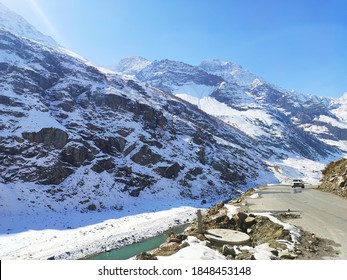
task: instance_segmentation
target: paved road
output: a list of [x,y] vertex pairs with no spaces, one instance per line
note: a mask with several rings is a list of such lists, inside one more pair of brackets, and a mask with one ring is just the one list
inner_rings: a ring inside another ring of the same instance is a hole
[[319,237],[330,239],[341,245],[338,249],[340,253],[338,258],[347,260],[347,200],[332,194],[318,191],[315,186],[306,186],[305,189],[297,188],[294,189],[287,185],[271,185],[258,190],[259,198],[252,199],[250,198],[247,199],[248,210],[251,212],[287,211],[289,208],[292,212],[301,214],[301,218],[289,220],[288,222],[315,234]]

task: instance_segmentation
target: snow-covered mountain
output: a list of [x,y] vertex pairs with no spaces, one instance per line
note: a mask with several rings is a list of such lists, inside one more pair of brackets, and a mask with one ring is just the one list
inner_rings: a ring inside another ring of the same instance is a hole
[[[258,145],[258,141],[179,98],[151,85],[133,80],[128,76],[124,79],[113,72],[98,68],[63,49],[15,32],[5,25],[0,31],[0,184],[0,215],[12,215],[37,211],[98,211],[114,209],[118,210],[145,203],[154,210],[163,206],[211,202],[232,197],[240,190],[277,180],[263,158],[268,158],[268,151]],[[218,86],[224,79],[197,68],[187,79],[184,72],[186,66],[191,73],[191,66],[176,62],[172,69],[177,65],[182,68],[181,79],[176,81],[176,85],[182,85],[190,80],[209,86]],[[18,21],[20,26],[23,19],[12,15],[11,21]],[[157,67],[155,63],[151,63],[142,69]]]
[[[219,61],[204,62],[197,67],[181,62],[166,60],[152,62],[140,57],[125,59],[115,69],[118,73],[100,68],[61,47],[36,30],[21,18],[0,5],[0,12],[3,16],[0,31],[0,161],[0,214],[9,215],[27,212],[31,209],[38,211],[100,211],[110,209],[124,209],[145,202],[154,209],[160,204],[171,205],[190,204],[196,202],[211,202],[232,197],[239,191],[262,184],[290,178],[307,176],[318,178],[324,161],[342,154],[335,146],[342,145],[344,134],[335,135],[336,126],[333,121],[342,127],[343,121],[333,112],[341,107],[342,102],[334,104],[331,100],[305,96],[279,89],[232,63]],[[319,131],[313,128],[319,125],[325,126],[326,130]]]
[[198,66],[193,66],[179,62],[164,60],[151,62],[147,67],[141,69],[134,75],[139,81],[148,83],[156,87],[169,92],[197,106],[204,111],[221,119],[261,142],[270,149],[274,147],[297,153],[302,156],[315,159],[317,155],[327,156],[335,147],[346,150],[342,141],[347,139],[340,133],[335,131],[345,127],[345,123],[331,110],[332,99],[316,97],[282,89],[265,81],[234,63],[217,60],[205,61]]
[[[347,150],[347,134],[344,109],[346,103],[343,97],[339,99],[324,98],[286,90],[267,82],[263,79],[251,73],[235,63],[218,60],[206,61],[197,66],[190,65],[180,62],[163,60],[159,61],[148,62],[148,66],[132,73],[138,81],[155,86],[195,105],[205,112],[220,119],[230,125],[237,128],[256,141],[268,155],[266,159],[269,164],[273,164],[275,174],[279,179],[284,180],[290,177],[308,177],[315,176],[328,160],[343,156]],[[319,167],[305,160],[312,160],[316,163],[320,162]],[[131,61],[131,57],[126,60]]]

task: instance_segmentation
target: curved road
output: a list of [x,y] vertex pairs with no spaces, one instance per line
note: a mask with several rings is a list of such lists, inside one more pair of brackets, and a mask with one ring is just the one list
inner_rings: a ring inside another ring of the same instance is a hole
[[249,212],[273,212],[288,211],[289,208],[291,212],[300,214],[302,218],[288,220],[288,222],[314,234],[319,237],[329,239],[334,241],[342,247],[335,248],[341,252],[337,258],[347,260],[347,200],[336,195],[316,190],[316,186],[306,185],[305,189],[297,188],[293,189],[288,185],[270,185],[257,189],[259,197],[254,199],[247,198],[247,207]]

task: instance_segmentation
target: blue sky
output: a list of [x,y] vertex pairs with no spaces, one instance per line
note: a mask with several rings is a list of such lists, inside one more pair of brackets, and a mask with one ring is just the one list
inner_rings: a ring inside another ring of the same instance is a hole
[[99,65],[110,66],[115,64],[124,57],[139,55],[151,60],[168,58],[196,65],[203,60],[216,58],[237,63],[257,75],[284,88],[324,96],[340,97],[347,89],[347,1],[341,0],[292,0],[288,1],[274,0],[0,0],[4,4],[25,18],[42,32],[51,35],[63,45]]

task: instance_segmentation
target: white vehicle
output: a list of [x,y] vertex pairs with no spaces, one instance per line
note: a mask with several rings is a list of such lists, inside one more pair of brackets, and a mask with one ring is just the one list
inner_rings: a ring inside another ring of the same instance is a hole
[[292,183],[292,188],[298,187],[305,188],[305,184],[304,184],[303,180],[299,179],[294,179]]

